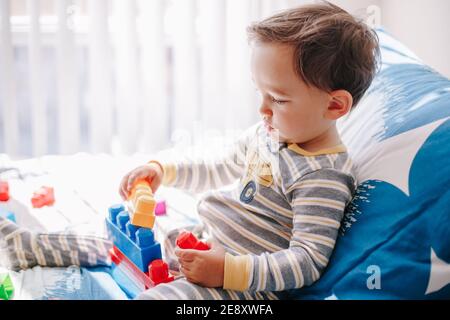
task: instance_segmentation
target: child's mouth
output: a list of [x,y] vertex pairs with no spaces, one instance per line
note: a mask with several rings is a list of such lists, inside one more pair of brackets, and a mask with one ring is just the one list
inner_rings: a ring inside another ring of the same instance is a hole
[[270,132],[274,130],[275,129],[266,122],[264,122],[264,125],[267,131]]

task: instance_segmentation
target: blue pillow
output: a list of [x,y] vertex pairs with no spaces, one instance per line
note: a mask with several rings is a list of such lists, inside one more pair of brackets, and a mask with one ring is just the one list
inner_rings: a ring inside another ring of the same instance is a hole
[[382,68],[361,102],[338,126],[344,140],[355,162],[359,184],[356,195],[348,207],[342,224],[335,251],[326,270],[319,281],[309,287],[292,291],[296,298],[305,299],[450,299],[450,81],[423,64],[415,55],[380,28],[378,32],[382,54]]

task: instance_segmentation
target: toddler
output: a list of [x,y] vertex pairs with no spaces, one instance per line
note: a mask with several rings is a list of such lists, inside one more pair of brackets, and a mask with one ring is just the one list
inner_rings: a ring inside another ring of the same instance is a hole
[[[173,239],[166,248],[166,256],[176,255],[183,278],[151,289],[139,296],[143,299],[218,299],[287,298],[288,290],[308,286],[318,280],[325,269],[332,253],[346,206],[351,200],[356,187],[351,161],[336,129],[336,120],[347,114],[358,103],[374,77],[377,68],[378,42],[376,34],[343,10],[329,3],[303,6],[283,12],[250,26],[248,32],[252,52],[251,67],[254,83],[261,96],[259,112],[263,121],[248,129],[238,140],[232,150],[220,159],[182,159],[172,163],[154,160],[133,170],[123,178],[120,188],[121,195],[125,200],[136,179],[147,179],[154,192],[161,184],[197,192],[210,190],[198,204],[198,212],[203,222],[202,226],[210,238],[211,251],[173,249]],[[237,181],[233,188],[219,188]]]

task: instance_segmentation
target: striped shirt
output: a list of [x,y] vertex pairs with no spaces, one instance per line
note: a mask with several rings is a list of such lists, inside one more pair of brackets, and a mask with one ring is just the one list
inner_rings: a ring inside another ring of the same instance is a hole
[[209,234],[226,247],[224,289],[260,291],[280,291],[307,286],[318,280],[327,265],[333,251],[345,208],[350,201],[356,188],[356,181],[353,171],[352,162],[343,145],[313,153],[303,150],[296,144],[274,142],[268,135],[262,124],[258,123],[245,131],[232,148],[221,157],[215,160],[183,158],[174,163],[162,162],[164,170],[163,184],[195,192],[207,191],[198,203],[198,212]]

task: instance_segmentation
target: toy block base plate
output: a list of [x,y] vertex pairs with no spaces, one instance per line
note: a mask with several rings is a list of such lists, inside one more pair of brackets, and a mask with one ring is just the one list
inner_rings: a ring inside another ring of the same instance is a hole
[[138,287],[142,288],[143,290],[156,286],[147,274],[143,272],[128,259],[117,247],[113,246],[113,248],[109,251],[111,258],[112,262],[121,267],[122,270],[136,283]]
[[111,268],[110,274],[111,276],[120,288],[126,295],[129,299],[133,299],[142,292],[145,291],[145,288],[139,287],[135,281],[131,280],[131,278],[122,267],[118,266],[114,263],[112,263]]
[[[121,273],[126,276],[127,280],[132,282],[135,291],[141,292],[145,290],[153,287],[159,283],[155,283],[149,276],[149,275],[143,272],[128,259],[117,247],[113,246],[113,248],[109,251],[112,261],[116,267],[120,269]],[[167,279],[161,283],[165,283],[170,282],[174,280],[174,276],[170,274]],[[119,282],[120,278],[117,279],[113,277],[120,286]],[[130,284],[126,285],[129,289]],[[134,290],[128,289],[129,292]]]

